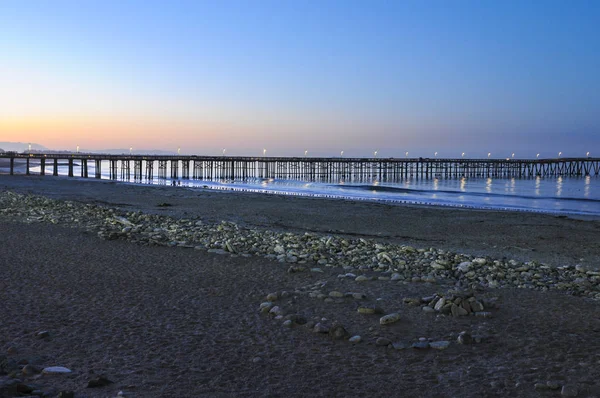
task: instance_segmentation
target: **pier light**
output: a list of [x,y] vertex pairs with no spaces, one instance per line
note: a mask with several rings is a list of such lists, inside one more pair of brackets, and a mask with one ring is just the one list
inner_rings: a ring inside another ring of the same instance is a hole
[[536,155],[536,159],[539,159],[540,154],[539,153]]
[[226,148],[223,148],[222,153],[224,157],[226,153]]
[[344,152],[342,149],[341,153],[341,157],[343,157]]
[[79,153],[79,148],[80,148],[78,144],[76,147],[76,153]]
[[558,157],[561,157],[562,153],[563,152],[559,152],[558,155]]
[[31,152],[31,143],[29,143],[28,146],[28,151]]
[[589,151],[586,153],[586,157],[589,157],[590,156],[590,152]]
[[265,147],[263,150],[263,156],[266,156],[266,153],[267,151]]
[[437,157],[438,153],[439,152],[435,152],[434,155],[434,157]]
[[409,151],[405,152],[405,157],[408,157],[409,152],[407,152]]
[[490,154],[489,152],[487,156],[488,158],[489,159],[491,155],[491,151]]
[[129,148],[130,156],[132,153],[133,148],[131,147]]
[[306,149],[304,152],[304,156],[307,157],[307,155],[308,151]]
[[377,155],[378,151],[374,151],[374,157],[377,158]]
[[465,154],[466,153],[462,152],[461,157],[464,158]]
[[177,151],[178,155],[180,155],[180,151],[181,149],[179,146]]
[[512,156],[510,157],[514,158],[515,154],[516,153],[512,153]]

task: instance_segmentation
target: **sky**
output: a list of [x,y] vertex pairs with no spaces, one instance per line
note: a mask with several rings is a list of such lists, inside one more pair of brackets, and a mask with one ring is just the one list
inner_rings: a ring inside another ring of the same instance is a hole
[[559,150],[565,156],[583,156],[588,151],[600,154],[600,1],[380,1],[290,1],[281,0],[227,1],[118,1],[0,0],[0,141],[34,142],[53,149],[94,150],[120,148],[178,150],[186,154],[211,155],[259,155],[266,149],[269,156],[340,156],[371,156],[377,150],[379,156],[446,156],[504,157],[516,152],[516,157],[555,157]]

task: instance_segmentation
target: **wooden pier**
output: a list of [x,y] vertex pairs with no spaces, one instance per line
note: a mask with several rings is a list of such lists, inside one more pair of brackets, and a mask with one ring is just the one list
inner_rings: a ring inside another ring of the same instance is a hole
[[411,178],[423,179],[468,178],[500,178],[573,177],[600,176],[600,158],[511,159],[461,159],[421,158],[340,158],[292,157],[253,157],[118,155],[76,153],[70,154],[43,154],[5,153],[0,156],[9,160],[10,175],[16,172],[16,163],[25,164],[25,174],[31,174],[31,167],[39,167],[39,175],[46,175],[50,169],[53,175],[58,175],[58,168],[66,166],[70,177],[79,176],[86,179],[89,175],[90,165],[93,165],[93,177],[102,178],[102,168],[107,166],[109,178],[126,180],[179,179],[211,180],[284,179],[330,182],[349,181],[367,181],[396,182]]

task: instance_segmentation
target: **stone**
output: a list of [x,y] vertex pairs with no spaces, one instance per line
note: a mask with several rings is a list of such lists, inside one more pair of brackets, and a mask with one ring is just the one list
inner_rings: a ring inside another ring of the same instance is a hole
[[546,384],[550,390],[556,390],[560,388],[561,387],[559,383],[556,381],[547,381]]
[[412,344],[411,347],[417,349],[425,349],[429,348],[429,343],[426,341],[420,341]]
[[484,306],[483,305],[480,301],[475,300],[471,302],[470,301],[471,310],[474,312],[480,312],[484,310]]
[[356,344],[361,342],[362,340],[361,336],[360,335],[356,335],[351,337],[350,337],[348,341],[351,343]]
[[381,337],[376,339],[375,344],[378,346],[387,346],[391,344],[391,342],[390,340],[386,338]]
[[460,332],[457,338],[457,342],[460,344],[471,344],[473,343],[473,339],[471,335],[467,332],[465,331],[461,331],[463,332]]
[[331,291],[330,293],[329,291],[329,296],[333,298],[340,298],[344,297],[344,294],[342,292],[336,291]]
[[340,340],[347,339],[349,335],[349,334],[344,327],[340,324],[334,324],[329,330],[329,336],[335,340]]
[[18,353],[18,349],[14,346],[10,346],[7,350],[7,354],[10,355],[14,355]]
[[451,308],[451,312],[453,316],[463,316],[468,315],[468,312],[463,308],[462,307],[455,304],[452,304]]
[[402,342],[394,342],[393,344],[392,342],[392,347],[396,350],[403,350],[409,348],[410,346],[409,344]]
[[449,341],[438,341],[434,342],[430,342],[429,344],[430,348],[436,349],[439,350],[444,350],[449,347],[450,343]]
[[41,370],[37,367],[33,365],[29,364],[28,364],[23,367],[22,372],[24,375],[29,376],[37,374],[41,372]]
[[51,367],[47,367],[42,370],[43,375],[44,374],[51,375],[63,374],[67,374],[72,372],[71,370],[65,367],[57,366],[53,366]]
[[274,292],[276,293],[270,293],[266,296],[266,300],[269,302],[277,301],[277,300],[279,297],[278,293]]
[[293,321],[288,319],[289,320],[285,320],[282,325],[287,328],[291,328],[293,325]]
[[330,328],[324,324],[319,322],[314,326],[313,331],[316,333],[329,333]]
[[439,311],[443,308],[446,302],[445,298],[441,297],[436,303],[434,307],[434,310]]
[[50,334],[48,331],[41,331],[36,334],[36,337],[41,338],[39,339],[47,338],[51,335]]
[[58,398],[75,398],[75,395],[73,391],[60,391],[57,397]]
[[368,307],[364,306],[360,306],[362,307],[358,307],[357,312],[361,314],[378,314],[383,313],[383,310],[380,308],[376,306],[370,306]]
[[534,389],[538,391],[542,391],[549,390],[549,388],[546,383],[535,383],[534,385]]
[[455,268],[460,271],[464,273],[468,272],[472,266],[472,262],[468,261],[464,261],[466,262],[462,262]]
[[283,315],[283,311],[279,306],[275,306],[270,309],[269,314],[276,316],[279,315]]
[[399,321],[401,316],[400,315],[399,313],[391,313],[380,318],[380,325],[388,325]]
[[269,312],[273,307],[275,305],[271,302],[264,302],[260,304],[259,309],[260,312],[265,313]]
[[361,275],[355,278],[356,283],[357,282],[361,282],[368,281],[371,279],[363,275]]
[[89,381],[87,387],[88,388],[97,388],[106,386],[113,383],[113,382],[103,375],[102,375],[90,380]]
[[30,394],[34,389],[34,388],[26,384],[20,383],[16,385],[16,389],[17,393],[24,394]]
[[578,396],[578,391],[577,386],[576,386],[572,384],[564,384],[561,390],[561,395],[567,397],[574,397]]
[[492,317],[492,313],[491,312],[481,311],[479,312],[474,312],[475,316],[479,317],[488,318]]
[[435,313],[436,311],[432,308],[428,306],[424,306],[423,308],[422,306],[422,311],[425,313]]

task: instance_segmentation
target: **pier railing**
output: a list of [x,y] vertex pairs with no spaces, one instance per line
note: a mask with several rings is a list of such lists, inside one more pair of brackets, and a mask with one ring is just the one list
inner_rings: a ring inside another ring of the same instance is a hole
[[148,179],[159,178],[212,180],[217,179],[238,179],[267,178],[315,181],[359,181],[363,180],[398,181],[409,178],[429,179],[434,178],[509,178],[599,176],[600,172],[600,158],[511,159],[469,159],[415,158],[347,158],[283,157],[203,156],[141,155],[119,155],[80,153],[65,154],[17,153],[3,153],[0,158],[9,159],[9,174],[14,174],[18,166],[25,168],[25,174],[31,174],[31,167],[39,167],[39,175],[53,174],[57,176],[59,167],[67,167],[69,177],[77,175],[86,178],[91,174],[96,178],[102,178],[102,167],[107,167],[110,179]]

